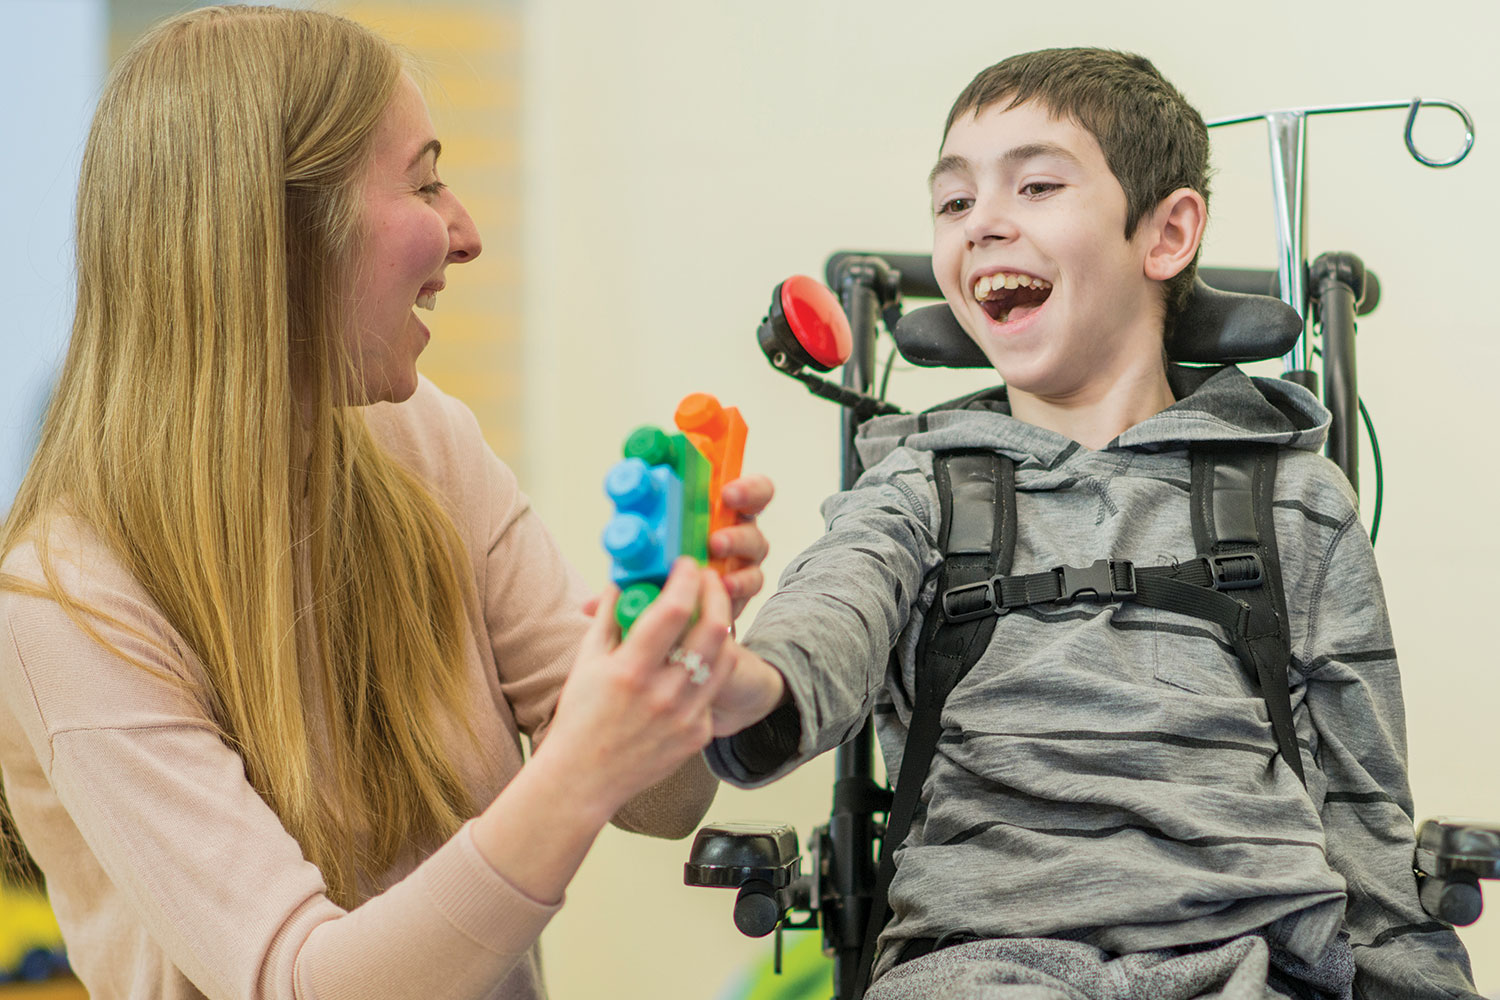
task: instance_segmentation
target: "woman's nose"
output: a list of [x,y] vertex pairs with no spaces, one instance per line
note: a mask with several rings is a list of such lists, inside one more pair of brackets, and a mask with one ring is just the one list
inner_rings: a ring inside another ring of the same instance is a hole
[[452,195],[452,212],[449,222],[449,233],[450,247],[447,259],[449,263],[464,263],[472,260],[478,256],[483,248],[477,227],[456,195]]

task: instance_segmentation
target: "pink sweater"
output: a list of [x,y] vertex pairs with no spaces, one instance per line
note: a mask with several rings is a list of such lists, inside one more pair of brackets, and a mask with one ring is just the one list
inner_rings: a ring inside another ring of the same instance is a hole
[[[532,998],[545,996],[534,943],[560,904],[528,898],[484,862],[465,828],[426,857],[414,853],[387,873],[356,908],[347,912],[325,897],[323,879],[245,778],[241,759],[218,738],[193,691],[202,678],[194,658],[139,586],[81,525],[56,530],[51,543],[64,584],[78,597],[182,652],[168,660],[120,629],[104,629],[107,639],[188,681],[186,691],[120,659],[85,636],[54,602],[0,592],[0,765],[18,829],[44,871],[71,961],[93,998],[154,998]],[[471,726],[491,754],[463,764],[474,802],[487,805],[523,765],[522,732],[537,740],[544,733],[587,621],[579,610],[587,588],[565,562],[507,467],[486,446],[470,411],[423,380],[411,401],[370,408],[370,423],[390,451],[427,481],[451,514],[470,551],[478,597],[468,657]],[[636,797],[614,820],[621,827],[661,835],[685,835],[709,807],[715,783],[697,758],[666,782]],[[22,545],[4,562],[4,572],[40,580],[35,551]]]

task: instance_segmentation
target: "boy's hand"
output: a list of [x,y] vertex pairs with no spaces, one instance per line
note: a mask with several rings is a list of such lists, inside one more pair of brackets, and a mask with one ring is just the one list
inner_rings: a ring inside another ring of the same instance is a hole
[[784,677],[773,666],[740,645],[732,638],[727,638],[720,652],[715,672],[727,669],[728,675],[710,703],[713,735],[717,737],[730,736],[763,719],[779,706],[788,696]]
[[723,503],[737,514],[740,524],[713,532],[709,539],[709,554],[713,559],[728,559],[732,570],[724,575],[723,582],[731,600],[732,616],[737,618],[751,598],[761,590],[765,580],[761,567],[769,551],[769,543],[756,524],[756,516],[767,507],[774,494],[774,486],[766,476],[747,475],[724,485],[721,496]]
[[[722,493],[723,503],[735,511],[741,523],[713,533],[708,540],[709,554],[714,559],[728,559],[733,569],[721,578],[731,603],[731,620],[736,619],[748,603],[763,587],[764,577],[761,566],[769,551],[769,543],[755,522],[757,515],[767,507],[774,494],[774,486],[766,476],[748,474],[725,485]],[[591,617],[597,613],[600,597],[592,596],[582,605],[583,613]]]

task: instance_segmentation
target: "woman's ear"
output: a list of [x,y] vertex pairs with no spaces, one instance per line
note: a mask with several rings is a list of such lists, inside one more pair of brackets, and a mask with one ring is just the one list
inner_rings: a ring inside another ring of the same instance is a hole
[[1200,193],[1190,188],[1179,188],[1164,198],[1152,213],[1146,227],[1146,253],[1144,263],[1144,275],[1152,280],[1165,281],[1180,273],[1196,256],[1205,229],[1207,216],[1206,202]]

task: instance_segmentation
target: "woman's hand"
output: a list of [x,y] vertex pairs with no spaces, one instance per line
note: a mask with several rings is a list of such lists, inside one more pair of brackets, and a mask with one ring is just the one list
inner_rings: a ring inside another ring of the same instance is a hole
[[709,553],[712,558],[725,560],[729,570],[724,576],[724,586],[730,597],[733,618],[737,618],[751,598],[761,590],[765,581],[761,567],[769,551],[769,544],[756,523],[756,516],[766,508],[774,494],[773,484],[766,476],[749,474],[724,485],[721,496],[725,505],[736,513],[740,523],[714,532],[709,538]]
[[573,668],[562,691],[552,727],[537,756],[569,756],[583,809],[597,808],[605,821],[635,794],[665,778],[706,745],[714,733],[710,704],[733,668],[735,656],[725,647],[730,625],[730,600],[717,574],[683,558],[677,562],[659,596],[636,621],[622,643],[614,619],[615,590],[609,590],[600,601]]

